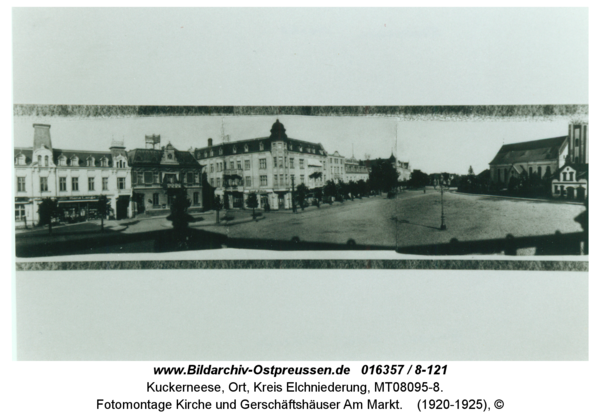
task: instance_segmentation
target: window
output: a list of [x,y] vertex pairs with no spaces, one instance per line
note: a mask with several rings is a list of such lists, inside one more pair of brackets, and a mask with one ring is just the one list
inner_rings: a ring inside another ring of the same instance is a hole
[[303,151],[303,147],[301,145],[299,148],[300,153],[301,152]]
[[304,159],[299,159],[299,163],[300,169],[304,169]]
[[250,160],[245,160],[245,170],[250,170]]
[[154,207],[156,207],[160,205],[159,198],[159,193],[154,193],[153,196],[152,203]]
[[225,170],[227,169],[227,164],[228,163],[224,162],[221,164],[223,165]]
[[193,203],[194,205],[198,205],[199,203],[199,192],[194,192],[193,195]]
[[274,168],[277,168],[277,157],[275,157],[274,156],[273,161]]
[[246,178],[244,179],[246,179],[245,183],[246,187],[251,187],[251,178],[250,176],[246,176]]
[[46,156],[44,158],[45,165],[46,167],[49,166],[49,158],[50,157]]
[[210,178],[210,185],[214,187],[214,178]]
[[267,175],[261,175],[260,178],[260,185],[263,186],[267,186]]
[[120,178],[117,178],[117,186],[119,190],[126,189],[126,178],[122,177],[118,177]]
[[200,180],[200,174],[196,172],[195,174],[194,172],[194,182],[197,184],[199,184]]
[[20,192],[25,192],[26,190],[25,184],[26,180],[26,177],[17,177],[17,191]]
[[87,160],[87,166],[89,167],[94,166],[94,159],[92,157],[88,157]]
[[217,183],[217,188],[221,187],[221,178],[218,178],[216,179]]
[[66,158],[65,156],[61,156],[59,159],[59,166],[66,166]]
[[15,221],[23,221],[25,218],[25,205],[23,204],[15,204]]
[[88,177],[88,191],[94,191],[95,189],[95,178],[91,177]]
[[259,159],[259,168],[262,169],[266,169],[266,158],[262,158],[264,159]]
[[103,177],[102,180],[102,190],[104,191],[108,190],[108,177]]
[[71,166],[79,166],[78,158],[77,156],[73,156],[71,159]]
[[557,185],[555,185],[555,193],[559,193],[560,191],[559,186]]
[[244,146],[244,151],[247,152],[248,152],[249,148],[247,144],[245,145]]
[[289,175],[285,174],[285,184],[283,185],[289,185],[288,182],[288,176]]
[[282,168],[283,168],[283,158],[281,157],[279,157],[279,167]]
[[42,156],[40,155],[38,155],[38,166],[41,166],[42,164]]
[[574,172],[570,172],[569,175],[569,180],[572,181],[574,180]]
[[144,172],[144,176],[143,181],[144,179],[144,184],[152,184],[153,182],[153,173],[148,171],[146,172]]
[[237,153],[237,147],[235,146],[233,146],[233,153]]
[[219,148],[219,155],[222,155],[223,153],[223,149],[221,148]]
[[532,175],[533,168],[531,167],[528,168],[529,173],[529,177],[533,176]]
[[59,180],[59,191],[67,191],[67,184],[66,177],[60,177]]
[[300,180],[301,184],[304,184],[305,180],[305,175],[300,175]]
[[101,160],[101,166],[104,167],[108,167],[108,159],[105,157],[104,156]]
[[276,175],[274,175],[274,178],[273,185],[276,186],[278,185],[278,176]]
[[189,184],[193,184],[194,182],[194,173],[192,172],[188,172],[186,176],[187,176],[187,183]]
[[261,152],[262,151],[264,150],[264,144],[261,142],[259,146]]
[[210,164],[210,173],[214,173],[214,164]]
[[289,144],[289,150],[293,150],[293,145],[291,144]]
[[567,174],[565,171],[563,174],[563,181],[566,181],[567,179]]
[[154,172],[153,176],[154,178],[153,182],[155,183],[153,184],[160,184],[159,174],[158,172]]
[[290,168],[293,169],[294,167],[294,158],[290,158]]
[[237,161],[237,169],[240,170],[242,169],[242,165],[241,161]]
[[72,191],[79,191],[78,178],[79,177],[73,177],[71,178],[72,182]]
[[210,155],[211,157],[215,155],[214,154],[213,150],[210,150]]
[[174,196],[172,195],[168,195],[167,198],[167,203],[169,206],[172,205],[174,198]]

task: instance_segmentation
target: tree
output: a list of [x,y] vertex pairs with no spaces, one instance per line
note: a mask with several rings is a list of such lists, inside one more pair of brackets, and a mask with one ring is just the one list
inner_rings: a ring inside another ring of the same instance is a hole
[[252,216],[254,220],[256,219],[255,214],[255,210],[259,205],[259,203],[258,198],[256,193],[253,192],[248,195],[248,199],[246,201],[247,208],[248,207],[252,209]]
[[44,226],[42,225],[48,224],[49,230],[49,234],[52,235],[52,219],[57,216],[58,208],[58,201],[50,198],[43,199],[38,208],[39,220],[39,226]]
[[178,231],[185,230],[188,226],[189,222],[193,220],[193,217],[188,214],[187,210],[191,204],[190,200],[188,198],[186,189],[183,187],[178,189],[173,195],[172,203],[170,207],[171,213],[166,219],[171,221],[174,229]]
[[424,187],[428,184],[429,180],[429,176],[425,173],[419,170],[416,169],[411,172],[410,180],[408,182],[411,187],[417,188],[421,188]]
[[468,171],[468,175],[475,175],[474,171],[473,170],[472,166],[470,166]]
[[358,191],[362,198],[362,196],[367,196],[369,193],[369,187],[367,183],[362,179],[356,183]]
[[216,223],[219,224],[220,222],[219,217],[219,213],[222,208],[223,208],[223,204],[219,195],[215,195],[213,201],[213,207],[216,211]]
[[394,190],[398,185],[398,174],[390,161],[385,160],[383,161],[372,162],[371,169],[371,173],[369,174],[369,178],[372,188],[380,192],[388,192]]
[[323,189],[321,188],[317,188],[314,192],[316,205],[319,209],[320,207],[320,202],[322,201],[323,193]]
[[101,222],[101,230],[103,233],[104,227],[104,220],[109,213],[110,215],[111,207],[110,203],[108,199],[105,195],[100,195],[98,201],[98,214],[100,218]]
[[[336,197],[337,193],[337,188],[335,183],[331,180],[328,180],[324,188],[324,193],[326,197]],[[328,200],[330,205],[332,204],[331,200]]]
[[302,210],[303,212],[305,207],[305,202],[308,191],[308,188],[304,185],[306,184],[302,183],[296,188],[296,196]]
[[223,206],[225,210],[228,210],[230,208],[229,195],[230,194],[224,193],[224,202]]
[[354,200],[355,197],[360,196],[360,193],[358,185],[356,182],[351,180],[348,184],[349,191],[351,195],[351,199]]

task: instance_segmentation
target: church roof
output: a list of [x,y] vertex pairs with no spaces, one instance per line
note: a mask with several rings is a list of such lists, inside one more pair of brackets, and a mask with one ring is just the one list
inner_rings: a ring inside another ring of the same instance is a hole
[[511,164],[543,160],[558,159],[560,149],[563,144],[567,140],[568,136],[562,136],[551,138],[503,145],[489,165]]

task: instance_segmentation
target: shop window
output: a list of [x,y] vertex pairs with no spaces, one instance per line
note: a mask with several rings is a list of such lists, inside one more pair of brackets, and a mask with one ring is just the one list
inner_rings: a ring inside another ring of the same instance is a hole
[[23,204],[15,204],[15,221],[21,221],[25,220],[25,205]]

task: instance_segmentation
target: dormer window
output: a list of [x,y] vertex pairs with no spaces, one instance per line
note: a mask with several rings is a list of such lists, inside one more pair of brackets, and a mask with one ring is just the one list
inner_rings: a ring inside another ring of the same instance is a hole
[[233,153],[237,153],[237,149],[236,146],[233,146]]
[[105,157],[104,156],[101,160],[101,166],[104,167],[108,167],[108,159]]
[[44,158],[45,165],[46,167],[49,166],[49,158],[50,157],[46,156]]
[[73,156],[71,159],[71,166],[79,166],[78,156],[77,158],[77,156]]
[[261,142],[259,145],[260,152],[261,151],[265,150],[264,149],[264,144]]
[[249,151],[249,148],[247,144],[245,145],[244,146],[244,151],[247,152]]
[[210,150],[210,156],[213,157],[214,155],[214,154],[213,150]]
[[87,160],[87,166],[90,167],[95,166],[94,158],[92,157],[88,157]]
[[64,156],[60,156],[59,159],[59,166],[66,166],[66,157]]
[[221,147],[219,150],[219,155],[222,155],[223,154],[223,150]]
[[40,155],[38,155],[38,166],[41,166],[42,164],[42,156]]
[[299,148],[300,153],[301,152],[303,151],[303,147],[301,145]]
[[[204,158],[208,158],[206,157],[208,156],[206,150],[204,153]],[[211,155],[212,157],[212,154]]]
[[293,145],[291,144],[289,144],[289,150],[293,150]]
[[21,154],[21,155],[18,156],[17,160],[17,164],[20,165],[25,165],[26,159],[25,161],[25,156]]

